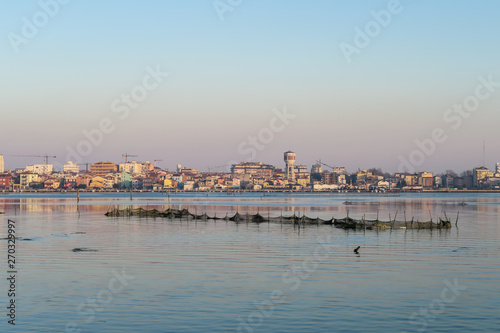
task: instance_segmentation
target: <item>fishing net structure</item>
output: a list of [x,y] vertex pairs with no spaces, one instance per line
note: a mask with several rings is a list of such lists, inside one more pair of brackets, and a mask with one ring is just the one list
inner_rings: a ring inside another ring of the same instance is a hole
[[[332,225],[339,228],[346,229],[365,229],[369,230],[400,229],[449,229],[452,225],[450,220],[446,217],[445,219],[439,218],[437,222],[429,221],[420,222],[414,219],[402,221],[394,219],[389,221],[359,219],[354,219],[348,216],[340,219],[334,218],[327,220],[322,219],[318,217],[312,218],[305,215],[297,215],[285,216],[281,215],[276,217],[264,216],[259,213],[255,214],[240,214],[238,212],[231,216],[226,215],[221,217],[215,216],[210,216],[205,213],[200,215],[194,214],[186,209],[167,209],[162,211],[155,209],[131,208],[113,209],[104,214],[109,217],[142,217],[193,220],[220,220],[231,221],[237,223],[276,223],[298,225]],[[458,216],[455,224],[458,222]]]

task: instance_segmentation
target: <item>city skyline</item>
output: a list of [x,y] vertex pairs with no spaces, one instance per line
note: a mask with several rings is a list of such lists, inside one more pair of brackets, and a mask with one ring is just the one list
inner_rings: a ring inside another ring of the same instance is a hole
[[[268,161],[237,161],[233,160],[230,164],[214,166],[209,166],[205,168],[198,168],[191,165],[187,165],[173,161],[167,163],[162,159],[141,159],[138,155],[126,154],[121,155],[121,160],[106,159],[91,161],[87,161],[84,163],[79,163],[69,160],[61,164],[57,160],[55,156],[45,154],[37,156],[23,157],[23,159],[30,158],[29,163],[19,167],[11,168],[4,167],[5,171],[26,170],[27,167],[37,166],[42,167],[46,165],[50,166],[54,172],[59,172],[63,171],[63,167],[69,164],[79,166],[79,171],[85,171],[90,165],[103,162],[110,162],[118,166],[127,163],[125,160],[127,155],[129,163],[150,164],[162,170],[175,173],[179,167],[197,170],[203,173],[230,173],[233,166],[244,163],[249,163],[269,165],[282,170],[286,173],[287,167],[286,157],[277,163],[268,163]],[[388,173],[393,175],[397,173],[408,173],[413,174],[425,172],[430,172],[436,175],[445,175],[451,172],[459,175],[472,172],[476,168],[484,167],[490,170],[499,170],[500,162],[497,162],[491,165],[479,164],[464,170],[460,170],[449,167],[440,172],[428,169],[408,170],[400,170],[392,172],[379,167],[366,165],[352,170],[341,165],[337,164],[332,164],[320,159],[307,163],[302,163],[299,159],[295,166],[305,167],[313,174],[312,170],[317,166],[321,166],[323,171],[333,171],[340,168],[345,169],[346,174],[353,174],[365,170],[372,170],[377,169],[384,173]],[[5,157],[0,153],[0,167],[4,166]],[[295,159],[296,152],[289,150],[283,154],[293,153]],[[55,162],[43,163],[49,161],[47,158],[55,159]],[[173,165],[172,167],[165,167],[164,164]],[[40,162],[36,162],[35,158],[40,159]]]
[[[62,170],[55,170],[52,164],[40,164],[30,165],[23,169],[0,173],[0,188],[3,192],[8,191],[66,190],[85,189],[110,191],[131,189],[150,191],[178,190],[189,191],[219,191],[240,189],[254,191],[268,190],[281,191],[287,190],[300,191],[366,191],[370,192],[403,191],[481,190],[496,191],[500,190],[500,163],[497,163],[494,170],[481,166],[459,175],[452,171],[439,175],[426,171],[413,173],[401,172],[392,175],[380,169],[359,170],[353,173],[348,171],[343,167],[334,167],[318,161],[309,169],[304,165],[295,165],[296,153],[287,150],[284,154],[285,169],[260,162],[244,162],[231,165],[231,169],[224,172],[213,170],[205,172],[179,165],[176,170],[167,171],[155,166],[157,161],[144,163],[133,160],[117,164],[110,161],[102,161],[91,164],[85,164],[87,170],[81,171],[79,165],[70,161],[64,165]],[[138,155],[124,154],[125,159]],[[45,155],[46,161],[56,156]]]
[[[242,2],[225,10],[215,7],[216,2],[152,1],[147,7],[138,2],[93,3],[72,1],[43,0],[5,3],[1,16],[0,34],[4,35],[0,57],[4,64],[4,96],[0,102],[6,118],[0,135],[6,170],[27,164],[27,160],[10,156],[52,154],[61,165],[67,162],[70,152],[82,147],[81,163],[110,159],[118,163],[123,152],[138,154],[142,160],[164,159],[163,168],[173,169],[178,163],[202,170],[215,166],[249,160],[282,165],[281,153],[291,148],[299,157],[297,163],[311,165],[316,160],[354,170],[373,167],[396,173],[403,160],[413,162],[414,170],[431,170],[438,173],[450,169],[460,172],[483,164],[492,167],[500,155],[498,142],[500,62],[496,33],[500,27],[496,17],[497,1],[484,1],[479,5],[466,1],[387,1],[357,2],[325,1],[307,2],[263,1]],[[486,141],[486,158],[482,153]]]

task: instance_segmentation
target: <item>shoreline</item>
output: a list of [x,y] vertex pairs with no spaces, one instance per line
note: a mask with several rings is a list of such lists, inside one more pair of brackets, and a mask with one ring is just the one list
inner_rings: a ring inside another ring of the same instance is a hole
[[233,195],[251,193],[262,193],[260,194],[273,193],[302,194],[367,194],[385,196],[396,196],[401,194],[434,193],[500,193],[500,190],[425,190],[395,191],[378,192],[355,190],[351,191],[327,190],[318,191],[310,190],[303,190],[299,191],[293,190],[281,190],[272,189],[268,190],[247,190],[213,191],[186,191],[182,190],[168,191],[140,190],[79,190],[29,190],[9,191],[3,190],[0,195],[19,194],[85,194],[89,193],[104,194],[121,193],[126,194],[135,193],[155,193],[165,195],[184,193],[191,194],[206,194],[211,193]]

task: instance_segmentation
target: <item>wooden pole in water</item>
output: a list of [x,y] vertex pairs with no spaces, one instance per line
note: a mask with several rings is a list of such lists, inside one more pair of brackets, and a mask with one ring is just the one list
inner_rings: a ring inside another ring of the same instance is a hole
[[77,202],[78,204],[80,199],[79,194],[79,188],[77,188]]
[[456,228],[458,223],[459,217],[459,211],[457,211],[457,216],[455,224]]
[[130,200],[133,200],[133,195],[132,186],[130,189]]

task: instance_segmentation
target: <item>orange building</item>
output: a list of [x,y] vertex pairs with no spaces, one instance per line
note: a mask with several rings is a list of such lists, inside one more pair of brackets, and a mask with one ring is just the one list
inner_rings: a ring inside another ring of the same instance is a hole
[[118,166],[114,163],[107,161],[109,162],[98,162],[94,164],[89,165],[89,172],[97,176],[103,176],[109,173],[116,172],[118,171]]

